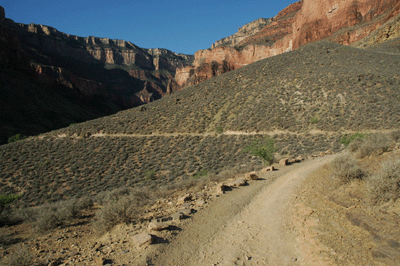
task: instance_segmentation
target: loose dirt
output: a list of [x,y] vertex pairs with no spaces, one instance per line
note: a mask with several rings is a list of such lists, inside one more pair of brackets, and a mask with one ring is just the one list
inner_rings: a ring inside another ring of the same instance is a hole
[[182,232],[167,245],[161,246],[158,253],[148,260],[149,265],[310,265],[305,262],[311,257],[304,257],[301,246],[305,243],[298,238],[298,230],[294,227],[296,208],[293,203],[299,197],[300,187],[306,178],[315,170],[332,160],[332,155],[281,168],[273,173],[265,173],[262,181],[254,181],[247,187],[241,188],[223,195],[221,199],[216,201],[208,208],[200,211],[189,221],[182,226]]

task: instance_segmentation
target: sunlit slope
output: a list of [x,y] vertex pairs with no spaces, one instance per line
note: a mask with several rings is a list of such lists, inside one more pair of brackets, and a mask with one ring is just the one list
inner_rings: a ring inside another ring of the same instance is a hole
[[369,50],[360,49],[327,42],[318,42],[301,47],[297,50],[257,62],[237,70],[198,84],[141,108],[136,108],[59,131],[63,132],[83,134],[93,134],[101,132],[112,134],[140,134],[186,132],[195,132],[199,133],[219,131],[261,131],[288,130],[294,132],[306,131],[312,128],[328,131],[382,129],[398,127],[400,119],[399,90],[400,56]]

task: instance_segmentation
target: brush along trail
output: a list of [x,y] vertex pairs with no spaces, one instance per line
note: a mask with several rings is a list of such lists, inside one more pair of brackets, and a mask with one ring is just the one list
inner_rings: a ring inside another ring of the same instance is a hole
[[277,171],[265,173],[261,180],[252,182],[249,186],[234,190],[223,195],[208,208],[202,210],[183,226],[183,231],[168,244],[163,246],[152,258],[147,260],[150,265],[312,265],[307,262],[314,261],[316,266],[323,262],[316,258],[306,257],[302,252],[302,242],[296,232],[294,216],[297,211],[293,203],[299,196],[299,188],[310,174],[333,159],[335,155],[332,155],[281,168]]

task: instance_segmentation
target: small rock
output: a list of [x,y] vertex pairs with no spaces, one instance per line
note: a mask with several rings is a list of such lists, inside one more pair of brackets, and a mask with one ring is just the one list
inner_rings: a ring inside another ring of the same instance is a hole
[[288,159],[281,159],[279,163],[279,166],[284,166],[288,165]]
[[149,230],[154,231],[161,231],[169,228],[169,225],[165,223],[155,222],[150,222],[148,228]]
[[229,187],[222,183],[219,183],[216,188],[217,195],[218,194],[224,194],[224,193]]
[[192,204],[188,202],[189,203],[184,203],[181,207],[186,209],[191,207]]
[[244,177],[248,180],[259,180],[259,178],[257,174],[253,172],[248,174]]
[[191,194],[187,194],[178,199],[178,205],[184,204],[184,203],[192,200],[193,196]]
[[133,237],[134,242],[140,247],[146,244],[152,244],[154,240],[154,237],[151,235],[147,233],[141,233],[134,236]]
[[205,203],[205,201],[201,199],[200,199],[196,201],[196,205],[199,206],[203,206]]
[[227,186],[232,187],[236,187],[243,186],[247,185],[247,181],[244,179],[239,179],[235,180],[227,184]]
[[184,215],[190,215],[192,213],[192,209],[180,209],[179,212]]
[[180,212],[178,212],[176,213],[171,216],[173,220],[180,220],[184,218],[184,215]]

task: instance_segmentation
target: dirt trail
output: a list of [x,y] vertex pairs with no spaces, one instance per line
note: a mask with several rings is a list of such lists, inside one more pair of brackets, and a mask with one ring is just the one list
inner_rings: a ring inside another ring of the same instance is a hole
[[150,265],[269,265],[302,265],[303,259],[295,233],[288,229],[291,222],[293,210],[292,202],[296,197],[299,187],[305,179],[312,172],[333,159],[334,155],[321,158],[282,168],[272,173],[265,173],[262,181],[254,181],[250,186],[238,189],[224,195],[210,207],[201,211],[183,226],[183,231],[168,245],[162,247],[160,253],[152,258]]

